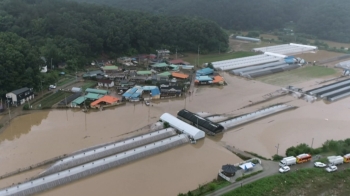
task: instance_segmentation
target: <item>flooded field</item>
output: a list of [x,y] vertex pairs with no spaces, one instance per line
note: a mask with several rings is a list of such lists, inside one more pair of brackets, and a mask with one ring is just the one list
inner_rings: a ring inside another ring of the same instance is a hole
[[296,56],[306,60],[308,62],[318,61],[327,59],[344,55],[345,54],[333,52],[322,50],[318,50],[317,52],[313,53],[305,53],[294,55]]
[[[0,147],[2,151],[0,158],[1,166],[0,175],[59,155],[68,154],[87,147],[116,140],[149,131],[146,125],[156,122],[165,111],[175,115],[178,111],[184,108],[194,112],[208,112],[212,114],[222,114],[237,115],[257,110],[276,103],[287,102],[300,108],[253,122],[229,131],[215,137],[208,137],[194,145],[189,144],[119,167],[43,193],[41,195],[124,195],[173,195],[197,188],[199,184],[208,182],[215,178],[221,166],[228,163],[236,163],[241,160],[221,146],[227,143],[240,149],[254,152],[266,157],[271,157],[278,150],[274,147],[279,144],[279,154],[283,155],[287,147],[304,142],[311,145],[312,138],[314,138],[313,147],[320,146],[326,139],[342,139],[350,137],[346,124],[349,120],[350,106],[347,99],[330,104],[318,102],[312,104],[287,96],[245,109],[239,109],[260,99],[265,95],[280,89],[280,87],[256,81],[239,78],[224,74],[228,85],[223,88],[212,88],[201,87],[197,89],[194,94],[186,99],[166,100],[160,100],[153,102],[150,107],[140,104],[132,104],[102,111],[92,111],[85,113],[79,110],[59,110],[38,112],[16,118],[11,124],[0,136]],[[36,170],[22,175],[0,180],[0,186],[4,187],[28,178],[43,170]]]

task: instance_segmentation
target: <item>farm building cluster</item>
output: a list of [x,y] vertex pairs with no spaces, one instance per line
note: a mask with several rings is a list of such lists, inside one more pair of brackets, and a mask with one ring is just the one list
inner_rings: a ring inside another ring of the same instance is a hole
[[230,71],[232,74],[248,78],[253,78],[271,74],[290,70],[298,68],[307,63],[305,60],[294,56],[288,56],[302,53],[307,52],[315,52],[318,48],[314,46],[304,45],[291,43],[287,44],[258,48],[254,48],[252,51],[259,53],[263,53],[253,56],[221,61],[212,62],[213,67],[217,70],[226,71]]

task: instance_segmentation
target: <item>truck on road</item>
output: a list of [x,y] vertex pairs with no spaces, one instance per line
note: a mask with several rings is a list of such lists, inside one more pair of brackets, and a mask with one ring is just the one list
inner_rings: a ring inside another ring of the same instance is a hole
[[296,164],[297,159],[295,158],[297,157],[291,156],[290,157],[286,157],[281,160],[279,164],[281,167],[288,166]]
[[327,157],[328,160],[330,165],[336,165],[343,164],[344,158],[341,156],[331,156]]

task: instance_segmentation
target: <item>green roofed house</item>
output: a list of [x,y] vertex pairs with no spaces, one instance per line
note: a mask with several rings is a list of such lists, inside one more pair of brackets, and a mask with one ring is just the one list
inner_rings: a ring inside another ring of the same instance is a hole
[[71,103],[71,107],[76,107],[81,105],[87,98],[83,96],[82,96],[80,97],[79,97],[73,101]]
[[92,101],[99,99],[104,96],[104,95],[92,93],[89,93],[84,96],[86,99],[94,100]]
[[102,95],[106,95],[110,93],[108,92],[110,91],[98,89],[88,88],[84,91],[87,93],[93,93]]
[[165,68],[169,66],[167,63],[157,63],[152,65],[151,66],[151,67],[156,68]]
[[168,77],[172,75],[170,72],[162,72],[164,73],[157,74],[157,76],[164,77]]
[[152,75],[152,72],[150,71],[137,71],[137,75]]
[[104,72],[113,71],[118,71],[118,69],[119,71],[118,66],[117,66],[111,65],[113,66],[106,66],[102,67],[102,70],[106,71]]
[[179,66],[177,65],[172,64],[168,66],[170,67],[172,71],[178,71],[179,70]]

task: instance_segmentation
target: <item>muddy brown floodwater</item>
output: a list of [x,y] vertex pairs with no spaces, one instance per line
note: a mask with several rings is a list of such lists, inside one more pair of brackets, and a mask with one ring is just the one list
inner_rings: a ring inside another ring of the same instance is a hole
[[[286,148],[303,142],[311,145],[312,138],[314,138],[313,147],[320,146],[326,139],[342,139],[350,137],[347,125],[350,119],[350,105],[346,99],[330,104],[326,104],[320,101],[312,104],[288,96],[243,109],[239,109],[255,101],[261,100],[262,96],[281,88],[256,81],[232,77],[225,73],[224,77],[229,85],[222,88],[200,88],[191,96],[186,99],[166,100],[161,100],[153,102],[150,107],[140,104],[132,104],[102,111],[84,113],[79,110],[66,110],[44,111],[18,117],[11,124],[0,136],[0,147],[2,151],[0,155],[0,174],[28,166],[59,155],[68,154],[86,147],[117,140],[148,131],[148,128],[132,132],[158,120],[161,114],[167,112],[174,115],[180,110],[184,108],[194,112],[208,112],[214,114],[222,114],[237,115],[257,110],[272,104],[287,102],[300,108],[253,122],[226,132],[215,137],[208,137],[194,144],[186,144],[180,147],[103,172],[40,194],[50,196],[69,195],[173,195],[197,188],[201,184],[216,178],[218,171],[222,165],[241,161],[238,157],[225,149],[222,145],[228,144],[243,150],[251,151],[267,157],[274,155],[277,150],[275,146],[279,145],[279,154],[283,155]],[[0,186],[4,187],[23,180],[43,170],[37,170],[22,175],[0,180]],[[304,84],[309,87],[312,83]]]

